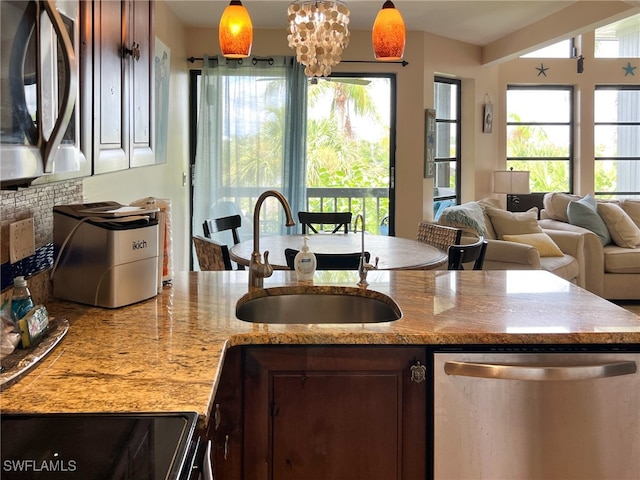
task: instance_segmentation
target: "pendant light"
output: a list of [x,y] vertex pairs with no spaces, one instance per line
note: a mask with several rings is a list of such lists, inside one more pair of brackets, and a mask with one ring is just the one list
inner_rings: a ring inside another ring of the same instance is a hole
[[381,9],[377,14],[372,31],[372,40],[375,58],[382,61],[392,61],[402,59],[404,51],[406,39],[406,34],[404,22],[401,13],[395,7],[392,1],[386,0]]
[[253,38],[253,29],[251,19],[247,10],[242,4],[240,0],[231,0],[230,4],[226,7],[221,17],[219,27],[219,44],[223,56],[229,58],[245,58],[250,56]]

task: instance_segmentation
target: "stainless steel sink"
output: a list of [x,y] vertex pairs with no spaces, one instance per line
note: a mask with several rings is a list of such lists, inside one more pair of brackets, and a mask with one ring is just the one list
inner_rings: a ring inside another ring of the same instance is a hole
[[257,323],[282,324],[343,324],[374,323],[394,321],[403,317],[400,308],[390,297],[379,292],[352,287],[320,286],[297,286],[293,287],[277,287],[250,291],[237,301],[236,315],[240,320]]

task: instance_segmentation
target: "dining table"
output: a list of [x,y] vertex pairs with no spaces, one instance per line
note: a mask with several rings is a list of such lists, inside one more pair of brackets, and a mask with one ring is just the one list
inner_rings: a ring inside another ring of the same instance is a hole
[[[378,263],[377,268],[381,270],[434,269],[441,266],[447,262],[447,253],[437,247],[415,240],[392,236],[371,234],[364,234],[364,250],[370,253],[370,264]],[[323,234],[304,235],[300,234],[278,235],[265,235],[260,237],[259,241],[260,253],[269,252],[268,260],[274,269],[289,270],[284,253],[287,248],[300,250],[305,236],[309,237],[308,244],[310,251],[315,253],[332,254],[362,252],[362,233],[341,233]],[[245,240],[231,247],[229,251],[231,259],[240,265],[248,266],[253,250],[253,240]]]

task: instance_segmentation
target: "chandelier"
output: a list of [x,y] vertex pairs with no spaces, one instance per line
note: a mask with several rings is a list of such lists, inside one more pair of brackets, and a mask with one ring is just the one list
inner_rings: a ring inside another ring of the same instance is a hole
[[349,32],[348,25],[350,12],[346,4],[338,0],[297,0],[290,4],[288,11],[289,33],[287,37],[289,47],[296,51],[297,61],[305,66],[305,74],[310,77],[329,76],[332,68],[341,61],[343,50],[349,45]]

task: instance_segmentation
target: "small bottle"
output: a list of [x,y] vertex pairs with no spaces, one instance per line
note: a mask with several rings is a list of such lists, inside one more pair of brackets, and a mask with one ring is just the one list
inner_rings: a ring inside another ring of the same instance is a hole
[[34,307],[34,303],[27,285],[27,282],[23,276],[19,276],[14,279],[14,285],[11,303],[11,312],[12,318],[16,323],[30,311]]
[[294,259],[294,266],[297,276],[298,281],[304,281],[313,280],[314,273],[316,269],[317,263],[316,257],[314,253],[310,251],[307,242],[309,238],[306,235],[303,240],[303,244],[301,250],[296,255]]

